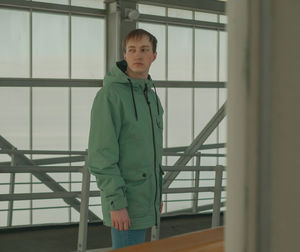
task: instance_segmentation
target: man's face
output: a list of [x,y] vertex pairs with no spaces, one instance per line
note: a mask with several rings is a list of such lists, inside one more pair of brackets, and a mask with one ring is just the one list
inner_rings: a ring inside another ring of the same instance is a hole
[[130,77],[135,78],[141,78],[145,79],[148,77],[148,73],[151,65],[154,60],[156,59],[157,53],[153,53],[152,46],[152,45],[147,36],[143,36],[141,39],[137,40],[135,39],[131,39],[127,42],[126,47],[126,51],[124,54],[124,59],[126,60],[127,64],[127,73]]

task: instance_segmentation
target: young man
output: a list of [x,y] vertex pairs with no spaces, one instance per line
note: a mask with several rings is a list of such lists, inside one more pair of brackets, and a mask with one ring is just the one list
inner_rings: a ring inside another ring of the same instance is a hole
[[117,63],[105,77],[103,87],[95,97],[91,113],[91,120],[88,151],[88,165],[90,172],[96,176],[97,184],[101,192],[101,197],[104,225],[111,227],[112,243],[114,249],[144,242],[146,229],[159,224],[160,220],[162,187],[162,171],[161,167],[162,153],[163,109],[156,93],[155,87],[148,73],[151,65],[157,55],[156,49],[157,41],[153,35],[143,29],[136,29],[128,34],[123,42],[124,54],[124,60]]

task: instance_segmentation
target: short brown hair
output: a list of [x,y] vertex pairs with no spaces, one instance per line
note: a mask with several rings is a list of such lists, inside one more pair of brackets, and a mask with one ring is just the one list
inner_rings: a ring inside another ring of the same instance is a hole
[[135,39],[139,40],[140,39],[144,36],[146,36],[148,37],[150,42],[152,45],[152,49],[154,54],[155,53],[157,48],[157,41],[156,37],[152,35],[152,34],[145,30],[141,29],[135,29],[128,34],[123,41],[122,45],[123,47],[123,51],[125,54],[126,50],[126,46],[129,40],[131,39]]

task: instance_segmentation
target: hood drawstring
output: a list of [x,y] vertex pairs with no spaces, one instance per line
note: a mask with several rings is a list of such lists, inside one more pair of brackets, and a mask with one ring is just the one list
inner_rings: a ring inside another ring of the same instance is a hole
[[[130,79],[128,78],[129,83],[130,83],[132,97],[135,113],[136,121],[138,121],[138,117],[137,110],[136,106],[134,93],[133,89],[133,85]],[[159,109],[158,98],[155,85],[154,86],[154,82],[153,84],[155,93],[156,101],[158,115],[160,114]]]
[[130,84],[132,97],[134,107],[135,111],[136,122],[137,121],[138,121],[137,109],[136,106],[134,94],[133,89],[133,85],[130,79],[128,77],[128,80]]
[[154,82],[153,85],[154,87],[156,100],[157,108],[158,116],[160,114],[159,111],[159,107],[157,94],[155,84],[154,86]]

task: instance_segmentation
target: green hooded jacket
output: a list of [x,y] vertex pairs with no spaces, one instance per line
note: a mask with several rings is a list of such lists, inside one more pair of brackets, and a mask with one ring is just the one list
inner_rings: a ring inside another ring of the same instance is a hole
[[110,211],[127,208],[131,223],[130,229],[141,229],[160,224],[160,207],[162,191],[162,174],[161,163],[162,157],[163,109],[156,93],[151,89],[154,85],[149,75],[147,79],[134,79],[125,74],[127,67],[126,61],[119,61],[104,78],[103,87],[97,93],[92,106],[88,150],[88,167],[91,173],[96,176],[97,184],[100,190],[103,216],[103,221],[106,226],[111,226]]

